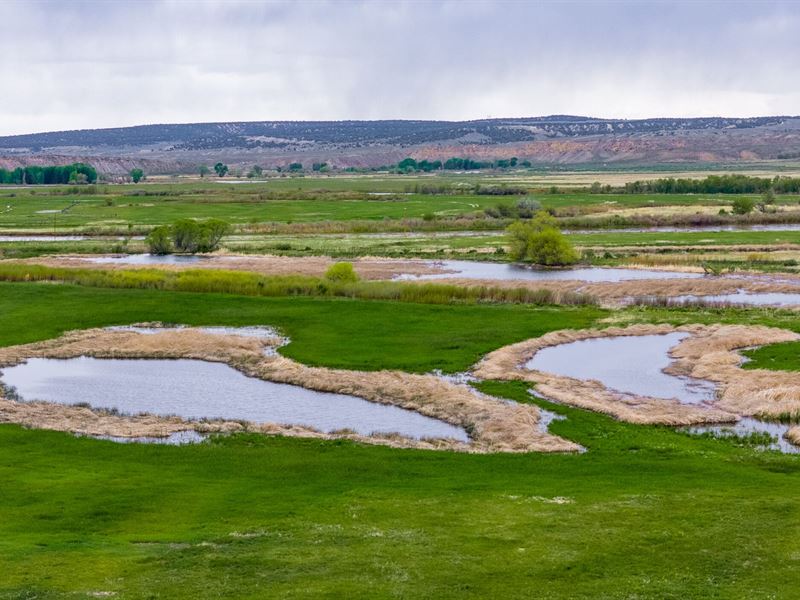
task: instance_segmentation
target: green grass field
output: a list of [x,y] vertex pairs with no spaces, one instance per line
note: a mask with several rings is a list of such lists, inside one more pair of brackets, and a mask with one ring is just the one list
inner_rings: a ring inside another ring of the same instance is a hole
[[[795,498],[800,479],[799,458],[738,447],[732,441],[694,438],[667,428],[625,425],[599,415],[531,399],[524,385],[486,382],[483,391],[520,402],[535,401],[568,417],[550,429],[587,447],[580,455],[465,455],[258,436],[223,437],[198,446],[170,447],[119,444],[0,425],[0,598],[63,598],[115,593],[118,598],[285,597],[740,598],[786,598],[795,594],[800,516]],[[0,285],[0,344],[7,345],[54,337],[64,330],[153,319],[194,324],[279,325],[294,341],[281,352],[306,363],[358,369],[462,370],[490,349],[554,329],[591,326],[610,313],[591,308],[534,308],[522,306],[436,306],[397,303],[116,290],[32,283]],[[637,309],[627,312],[630,321],[744,321],[798,326],[792,314],[778,311],[663,311]]]
[[[443,177],[432,178],[345,178],[341,177],[282,179],[240,185],[210,181],[203,183],[100,185],[83,188],[54,187],[0,188],[0,229],[54,231],[79,228],[146,227],[169,223],[189,215],[195,218],[221,218],[238,225],[258,223],[316,223],[330,221],[419,219],[425,216],[446,217],[481,215],[484,209],[501,203],[515,204],[519,196],[475,195],[471,187],[477,181],[483,185],[498,186],[490,179]],[[614,208],[655,207],[686,205],[727,206],[732,202],[732,196],[716,195],[667,195],[651,194],[619,195],[572,192],[555,194],[539,193],[532,189],[532,195],[546,208],[562,209],[594,207],[597,211]],[[421,194],[403,192],[425,185],[456,185],[454,194]],[[797,203],[797,196],[778,197],[779,202]],[[459,186],[466,186],[467,192],[459,193]]]

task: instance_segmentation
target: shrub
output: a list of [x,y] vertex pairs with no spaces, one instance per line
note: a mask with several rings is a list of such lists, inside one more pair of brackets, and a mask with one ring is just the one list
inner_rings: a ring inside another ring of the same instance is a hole
[[151,254],[163,255],[172,253],[173,249],[171,237],[171,232],[169,226],[159,226],[152,230],[145,240]]
[[339,262],[329,267],[325,274],[325,278],[331,281],[343,283],[353,283],[358,282],[359,278],[353,267],[352,263],[344,262]]
[[755,203],[752,198],[744,197],[738,197],[733,201],[732,210],[733,214],[742,215],[749,214],[754,209]]
[[515,222],[507,229],[510,239],[512,259],[531,262],[535,264],[550,266],[560,266],[574,264],[579,258],[574,248],[558,229],[554,217],[541,210],[529,223]]

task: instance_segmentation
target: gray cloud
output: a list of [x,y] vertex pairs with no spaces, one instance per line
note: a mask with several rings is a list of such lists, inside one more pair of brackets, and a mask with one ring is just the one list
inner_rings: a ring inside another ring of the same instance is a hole
[[0,36],[0,134],[149,123],[237,120],[414,118],[457,119],[563,113],[613,117],[793,114],[800,112],[800,4],[793,2],[498,2],[478,1],[354,2],[321,0],[302,2],[15,2],[3,4],[7,23],[15,23]]

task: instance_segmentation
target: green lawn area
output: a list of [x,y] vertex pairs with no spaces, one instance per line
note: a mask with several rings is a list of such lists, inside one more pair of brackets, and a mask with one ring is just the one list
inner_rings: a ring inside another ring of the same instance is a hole
[[[55,186],[16,188],[0,188],[0,229],[63,230],[82,227],[147,226],[170,223],[189,214],[195,218],[221,218],[236,224],[272,222],[283,223],[421,218],[427,215],[442,217],[481,215],[484,209],[499,204],[515,204],[521,196],[474,195],[474,185],[501,187],[492,177],[462,176],[435,177],[349,177],[276,179],[264,182],[240,184],[224,183],[214,180],[198,183],[99,185],[82,188]],[[603,206],[607,208],[654,207],[676,205],[730,205],[733,195],[597,194],[574,192],[551,194],[532,190],[532,194],[546,208],[562,209],[572,207]],[[449,194],[422,194],[413,192],[423,185],[434,186],[455,186]],[[779,202],[796,202],[797,197],[779,197]],[[526,187],[526,183],[514,184],[512,179],[509,187]]]
[[[0,598],[85,598],[111,591],[119,598],[303,598],[320,597],[421,598],[793,598],[800,559],[800,458],[735,447],[732,442],[693,438],[667,428],[626,425],[596,414],[535,401],[566,416],[550,429],[587,447],[587,453],[573,455],[466,455],[259,436],[234,436],[195,446],[173,447],[119,444],[0,425]],[[592,308],[537,308],[521,306],[451,306],[295,298],[249,298],[220,295],[84,288],[60,284],[0,284],[0,346],[52,337],[67,329],[150,320],[203,324],[266,324],[280,326],[294,341],[281,351],[306,363],[351,368],[459,371],[491,349],[554,329],[589,327],[610,313]],[[634,311],[632,320],[721,320],[797,324],[792,315],[767,311]],[[533,401],[522,384],[483,383],[485,392],[523,402]]]
[[760,347],[756,349],[743,352],[750,360],[744,364],[744,368],[755,369],[759,369],[764,368],[774,370],[796,371],[800,370],[800,342],[787,342]]

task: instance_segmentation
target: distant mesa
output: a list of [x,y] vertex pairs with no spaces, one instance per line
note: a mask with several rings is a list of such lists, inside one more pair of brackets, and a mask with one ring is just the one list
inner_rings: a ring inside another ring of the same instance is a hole
[[92,163],[101,173],[126,173],[134,166],[143,166],[148,173],[195,172],[198,164],[214,164],[217,160],[243,168],[257,164],[268,167],[301,163],[325,163],[336,169],[351,167],[372,168],[396,163],[408,156],[421,160],[446,160],[454,156],[487,161],[514,157],[539,165],[571,165],[613,163],[635,166],[674,162],[691,163],[732,163],[763,160],[795,160],[800,157],[800,117],[781,116],[742,118],[707,117],[695,118],[604,119],[581,116],[556,115],[530,118],[505,118],[465,121],[382,120],[372,121],[272,121],[184,124],[162,124],[28,134],[0,137],[0,168],[34,164],[83,161]]

